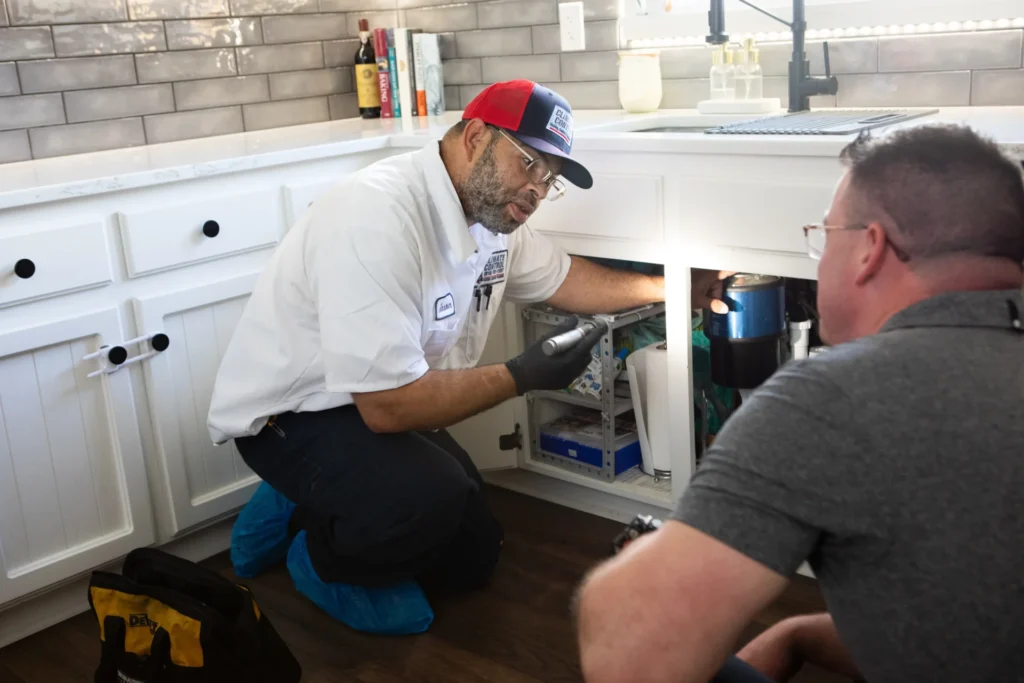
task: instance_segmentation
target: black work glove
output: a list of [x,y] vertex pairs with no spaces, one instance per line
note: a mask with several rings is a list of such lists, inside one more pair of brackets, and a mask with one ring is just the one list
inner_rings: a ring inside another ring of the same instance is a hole
[[543,341],[574,329],[580,324],[577,316],[572,316],[553,330],[546,336],[529,347],[520,355],[506,362],[507,367],[515,382],[518,396],[530,391],[546,389],[557,390],[565,388],[585,370],[591,360],[591,350],[607,331],[607,324],[601,321],[594,321],[596,327],[574,346],[562,353],[552,356],[547,356],[542,349]]

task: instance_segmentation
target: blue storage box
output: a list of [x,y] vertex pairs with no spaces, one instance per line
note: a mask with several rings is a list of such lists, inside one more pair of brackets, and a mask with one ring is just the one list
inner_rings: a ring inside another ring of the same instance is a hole
[[[602,447],[602,429],[600,413],[594,413],[594,417],[587,415],[571,415],[560,417],[540,427],[540,448],[549,455],[561,457],[569,461],[582,463],[597,468],[603,468]],[[615,474],[618,475],[640,464],[642,459],[637,427],[633,421],[621,417],[616,419],[615,460]]]

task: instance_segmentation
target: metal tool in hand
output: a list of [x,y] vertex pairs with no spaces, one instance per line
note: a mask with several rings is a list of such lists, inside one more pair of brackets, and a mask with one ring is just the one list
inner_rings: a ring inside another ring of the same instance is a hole
[[543,342],[542,349],[545,355],[552,356],[560,354],[572,348],[582,341],[590,331],[598,326],[592,322],[584,322],[575,328],[566,332],[548,339]]

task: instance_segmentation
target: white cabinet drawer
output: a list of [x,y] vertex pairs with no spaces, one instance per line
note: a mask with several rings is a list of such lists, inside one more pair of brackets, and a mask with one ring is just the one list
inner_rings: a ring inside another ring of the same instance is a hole
[[90,223],[0,238],[0,307],[105,284],[112,280],[107,234],[102,220]]
[[565,196],[555,202],[542,201],[529,225],[535,230],[564,235],[578,235],[595,238],[610,238],[657,242],[664,240],[662,177],[658,176],[594,173],[594,188],[586,191],[570,186]]
[[121,212],[118,216],[125,250],[128,273],[132,277],[251,250],[276,244],[282,232],[282,219],[278,200],[274,192],[262,191],[232,195],[227,197],[153,208],[139,211]]
[[297,220],[301,218],[312,203],[340,181],[336,178],[308,182],[287,184],[283,187],[284,191],[288,229],[292,228]]

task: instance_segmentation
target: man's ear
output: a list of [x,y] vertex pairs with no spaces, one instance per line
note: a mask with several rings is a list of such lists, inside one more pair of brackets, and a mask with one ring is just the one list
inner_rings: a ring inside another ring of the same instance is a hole
[[871,222],[866,229],[867,238],[858,249],[857,260],[857,272],[855,280],[856,285],[863,285],[877,275],[887,254],[888,244],[885,228],[879,222]]
[[493,133],[481,119],[471,119],[462,131],[461,144],[465,155],[470,164],[474,164],[483,153],[487,147]]

